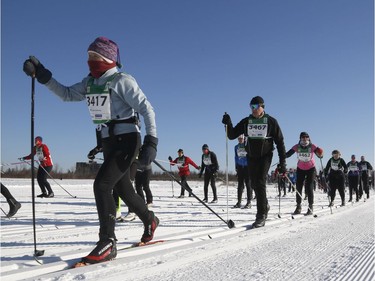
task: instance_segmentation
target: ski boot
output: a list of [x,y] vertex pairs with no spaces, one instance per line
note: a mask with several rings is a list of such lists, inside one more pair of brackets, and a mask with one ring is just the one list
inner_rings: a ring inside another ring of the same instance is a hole
[[141,242],[146,243],[152,240],[154,235],[154,233],[159,224],[159,219],[155,216],[154,212],[150,211],[149,210],[148,218],[147,222],[144,222],[144,228],[145,226],[144,232],[141,239]]
[[238,202],[232,207],[235,208],[241,208],[241,204],[242,203]]
[[297,206],[293,214],[295,215],[300,214],[301,214],[301,205],[299,204],[297,204]]
[[309,207],[306,213],[305,212],[305,216],[312,215],[313,213],[313,206],[311,205],[309,205]]
[[90,254],[83,258],[82,257],[82,261],[86,264],[91,264],[98,263],[114,259],[117,255],[117,251],[115,239],[113,238],[107,238],[109,239],[101,240],[99,241],[94,249]]
[[17,201],[14,199],[9,199],[8,201],[9,207],[9,211],[7,215],[8,219],[9,218],[15,215],[20,208],[21,208],[21,204]]

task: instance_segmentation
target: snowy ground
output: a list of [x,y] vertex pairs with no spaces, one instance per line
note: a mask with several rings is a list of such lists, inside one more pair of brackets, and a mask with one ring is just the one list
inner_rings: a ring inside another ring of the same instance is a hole
[[[234,183],[229,183],[229,188],[224,184],[218,183],[219,203],[208,205],[226,221],[231,218],[237,226],[231,229],[222,221],[194,198],[177,199],[180,187],[173,183],[175,197],[172,197],[172,183],[167,181],[152,181],[151,185],[154,196],[154,210],[161,222],[154,239],[166,239],[164,243],[138,248],[123,250],[127,246],[139,240],[144,230],[139,219],[132,222],[116,224],[116,233],[118,240],[118,257],[112,261],[77,269],[63,270],[70,264],[91,251],[97,240],[98,225],[91,180],[50,180],[55,193],[55,198],[47,199],[36,198],[36,227],[37,249],[46,251],[40,258],[41,266],[32,258],[34,253],[30,179],[1,179],[23,206],[13,219],[1,218],[1,280],[135,280],[278,280],[375,280],[374,269],[374,194],[372,190],[370,199],[342,207],[328,208],[326,194],[316,190],[314,210],[317,217],[292,216],[295,206],[295,194],[290,193],[280,199],[281,209],[274,185],[268,185],[268,193],[271,210],[265,227],[257,229],[248,229],[255,218],[255,207],[246,210],[230,208],[236,203],[236,188]],[[189,182],[195,194],[202,199],[203,189],[202,182]],[[1,196],[1,208],[8,213],[8,205]],[[61,187],[68,191],[77,198],[70,197]],[[303,213],[308,208],[304,200]],[[128,209],[124,205],[122,210],[125,214]],[[36,183],[36,194],[40,193]],[[338,193],[335,204],[339,204]]]

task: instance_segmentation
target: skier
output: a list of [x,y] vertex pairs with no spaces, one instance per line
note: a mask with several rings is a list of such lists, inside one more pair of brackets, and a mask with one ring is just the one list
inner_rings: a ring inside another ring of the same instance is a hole
[[316,172],[314,154],[319,158],[323,158],[323,150],[311,142],[308,132],[301,132],[299,138],[298,144],[295,144],[286,154],[287,159],[296,152],[298,161],[297,164],[296,187],[297,191],[296,196],[296,200],[297,206],[293,214],[301,214],[301,206],[302,198],[301,198],[303,186],[305,182],[305,192],[307,196],[309,206],[306,215],[312,215],[313,211],[314,195],[314,186],[313,184],[316,177]]
[[293,168],[290,168],[287,175],[290,181],[289,184],[288,192],[294,192],[295,190],[294,191],[294,186],[296,182],[296,171],[293,170]]
[[32,158],[32,155],[36,155],[39,163],[39,167],[37,173],[37,181],[40,188],[42,192],[39,196],[38,194],[37,197],[44,198],[50,198],[54,197],[54,193],[47,179],[48,175],[52,170],[53,166],[52,158],[49,149],[47,145],[43,143],[43,140],[41,136],[37,136],[35,139],[35,145],[32,154],[18,158],[22,161],[29,160]]
[[7,187],[5,187],[1,182],[1,193],[6,199],[9,205],[9,210],[7,215],[5,215],[9,218],[14,216],[18,211],[21,207],[21,205],[13,196],[10,192]]
[[[198,170],[200,170],[200,168],[191,158],[184,155],[184,151],[180,148],[177,153],[178,153],[178,157],[177,158],[173,160],[171,156],[168,157],[168,161],[169,160],[171,165],[177,165],[179,171],[179,175],[181,180],[181,192],[179,197],[177,198],[184,198],[185,190],[186,189],[182,186],[185,186],[187,182],[187,178],[190,174],[189,164],[190,165],[191,165]],[[189,197],[193,196],[189,192]]]
[[[81,260],[83,264],[97,263],[113,259],[117,256],[115,229],[115,219],[116,211],[112,193],[115,185],[121,198],[126,204],[134,209],[137,215],[142,221],[144,225],[144,232],[140,240],[146,243],[152,240],[159,221],[153,212],[148,210],[141,197],[136,194],[130,180],[129,169],[131,164],[138,155],[142,165],[149,165],[156,157],[158,140],[157,136],[154,109],[142,91],[133,77],[118,70],[121,66],[118,47],[116,43],[104,37],[98,37],[88,46],[88,63],[90,74],[81,81],[69,87],[64,86],[52,77],[52,73],[47,69],[32,55],[24,64],[24,72],[31,77],[36,77],[38,81],[64,101],[86,101],[93,122],[98,125],[99,134],[99,140],[102,144],[104,160],[94,181],[94,192],[100,227],[99,232],[99,240],[92,252]],[[139,113],[144,117],[146,135],[142,147],[140,132],[135,112]]]
[[363,192],[364,190],[366,194],[368,199],[370,197],[369,192],[369,171],[370,173],[373,169],[373,168],[369,162],[365,160],[365,156],[361,156],[361,160],[359,163],[361,167],[360,179],[359,198],[360,200],[363,194]]
[[351,155],[351,161],[347,163],[348,170],[349,194],[349,201],[347,202],[352,202],[353,197],[352,199],[353,192],[354,190],[356,197],[356,202],[360,201],[359,200],[359,194],[358,187],[361,167],[359,163],[356,159],[355,155]]
[[281,190],[283,190],[283,197],[287,196],[286,195],[286,185],[285,181],[286,173],[281,174],[279,171],[279,170],[281,167],[280,163],[279,165],[278,163],[276,170],[275,168],[275,173],[274,173],[277,180],[278,192],[278,197],[281,197]]
[[253,191],[251,187],[250,181],[248,164],[246,146],[244,140],[244,136],[242,133],[238,138],[238,144],[234,147],[235,161],[235,167],[237,178],[238,183],[237,198],[237,203],[232,208],[241,208],[241,204],[243,191],[246,185],[247,197],[247,202],[244,208],[247,209],[251,208],[251,201],[253,198]]
[[334,204],[334,201],[336,193],[336,190],[338,190],[342,201],[341,206],[345,206],[345,175],[347,172],[347,166],[345,162],[341,157],[341,153],[337,150],[333,150],[331,159],[329,159],[324,170],[325,176],[328,180],[328,182],[330,189],[330,193],[329,195],[331,200],[329,205],[331,208]]
[[208,186],[210,182],[213,193],[213,199],[210,203],[217,203],[218,201],[216,185],[215,181],[219,167],[216,154],[212,151],[210,151],[208,146],[209,145],[205,144],[202,146],[202,153],[203,151],[202,158],[201,167],[199,175],[200,179],[204,171],[204,197],[203,202],[207,203],[208,201]]
[[256,196],[257,202],[257,210],[256,219],[252,226],[255,228],[264,226],[270,207],[267,199],[266,184],[267,176],[272,160],[274,147],[274,143],[276,143],[279,158],[279,162],[281,166],[280,170],[281,174],[286,172],[285,153],[285,146],[282,132],[276,119],[265,113],[264,108],[265,107],[263,97],[257,96],[250,101],[251,115],[243,118],[234,128],[229,115],[225,113],[222,119],[222,123],[226,125],[228,138],[232,140],[243,134],[248,137],[246,148],[247,152],[249,172],[251,184]]

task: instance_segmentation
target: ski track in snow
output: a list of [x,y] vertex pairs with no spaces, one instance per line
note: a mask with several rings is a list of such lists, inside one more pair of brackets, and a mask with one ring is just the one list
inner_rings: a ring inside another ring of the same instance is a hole
[[[171,197],[171,182],[152,181],[151,186],[154,196],[154,210],[161,222],[154,239],[167,239],[165,243],[122,251],[115,260],[78,269],[53,272],[67,266],[64,261],[81,257],[91,251],[97,239],[98,224],[96,210],[92,192],[92,180],[61,180],[63,187],[79,198],[72,198],[51,180],[56,197],[52,199],[36,199],[37,249],[45,250],[45,255],[39,258],[44,264],[39,266],[33,259],[33,243],[30,195],[30,179],[1,179],[23,206],[13,219],[1,218],[1,268],[2,280],[52,280],[56,281],[79,280],[182,280],[187,281],[194,280],[374,280],[374,209],[373,190],[370,199],[342,207],[334,207],[332,215],[327,205],[327,196],[318,189],[315,193],[314,212],[318,217],[290,216],[295,208],[295,194],[288,193],[286,197],[280,198],[280,208],[274,185],[269,185],[267,189],[271,208],[265,228],[246,230],[254,220],[256,208],[254,199],[252,208],[247,210],[229,208],[236,203],[236,188],[234,184],[229,185],[228,210],[226,197],[227,187],[218,182],[219,204],[207,204],[224,219],[232,219],[237,226],[229,230],[224,223],[194,198],[177,199]],[[119,249],[138,241],[143,231],[142,223],[138,219],[132,222],[116,224],[116,232]],[[189,182],[195,194],[202,199],[202,182]],[[7,202],[1,197],[2,207],[7,213]],[[179,186],[175,183],[174,194],[179,195]],[[306,201],[303,202],[303,213],[307,210]],[[123,215],[128,207],[122,206]],[[335,203],[340,202],[338,194]],[[36,194],[40,189],[36,184]]]

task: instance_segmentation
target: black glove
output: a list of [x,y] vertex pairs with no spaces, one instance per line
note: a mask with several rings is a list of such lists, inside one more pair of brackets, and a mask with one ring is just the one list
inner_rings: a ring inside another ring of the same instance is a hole
[[282,162],[278,165],[280,165],[278,170],[280,174],[285,174],[286,172],[286,166],[285,162]]
[[226,113],[223,115],[222,122],[223,124],[228,125],[232,123],[231,120],[230,116]]
[[90,150],[90,151],[87,156],[88,158],[88,159],[92,160],[95,159],[95,155],[100,152],[102,151],[102,149],[97,147],[93,148],[95,149]]
[[36,77],[39,83],[44,84],[45,84],[51,79],[52,75],[52,73],[42,65],[36,57],[32,56],[30,56],[28,60],[25,61],[23,66],[23,70],[27,75],[32,77]]
[[171,156],[169,156],[168,159],[171,163],[173,160]]
[[146,135],[142,146],[140,150],[138,158],[141,165],[147,166],[156,159],[158,140],[157,138],[150,135]]

